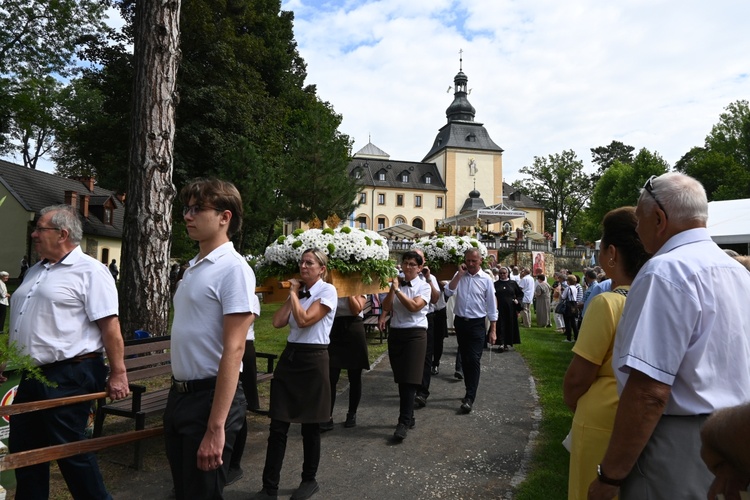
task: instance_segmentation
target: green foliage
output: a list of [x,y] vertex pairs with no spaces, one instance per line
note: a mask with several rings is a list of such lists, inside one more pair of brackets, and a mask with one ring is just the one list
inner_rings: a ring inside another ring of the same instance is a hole
[[23,353],[21,349],[14,341],[9,343],[8,335],[4,334],[0,336],[0,364],[3,370],[7,367],[11,367],[25,372],[28,377],[43,383],[54,387],[56,385],[48,381],[44,376],[39,367],[34,365],[31,357]]
[[721,114],[719,123],[713,126],[710,134],[706,137],[704,147],[694,147],[675,164],[677,170],[696,178],[704,185],[709,200],[721,200],[745,198],[750,190],[750,109],[746,100],[740,100],[726,106],[726,112]]
[[530,178],[514,182],[513,186],[545,207],[545,227],[555,227],[555,221],[560,218],[562,222],[562,241],[568,239],[569,230],[588,201],[592,193],[593,184],[591,176],[583,172],[583,163],[577,159],[575,152],[570,149],[559,154],[551,154],[547,158],[535,157],[532,166],[526,166],[520,169],[520,173],[529,176]]
[[606,213],[613,209],[624,206],[634,206],[637,202],[640,193],[640,189],[651,175],[661,175],[669,170],[669,164],[657,153],[652,153],[643,147],[629,164],[616,160],[604,173],[595,185],[590,204],[583,215],[580,229],[582,237],[590,242],[600,238],[600,223]]
[[635,148],[619,141],[613,140],[609,145],[595,148],[591,148],[592,158],[592,162],[600,167],[594,177],[595,182],[601,175],[617,161],[628,164],[633,161],[633,152]]
[[[103,20],[103,15],[107,2],[99,0],[15,0],[2,2],[0,9],[0,154],[16,150],[24,156],[24,165],[34,168],[37,158],[50,146],[54,128],[50,122],[54,119],[55,114],[50,102],[56,102],[53,91],[59,84],[53,76],[70,74],[74,64],[75,51],[87,40],[106,30]],[[10,140],[21,141],[21,145],[13,144]]]

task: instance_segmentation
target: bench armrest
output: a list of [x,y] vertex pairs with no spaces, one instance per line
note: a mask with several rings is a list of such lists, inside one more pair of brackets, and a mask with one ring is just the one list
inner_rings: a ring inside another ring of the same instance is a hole
[[278,357],[278,355],[269,353],[256,352],[256,358],[267,358],[267,368],[266,373],[273,373],[274,369],[274,362]]

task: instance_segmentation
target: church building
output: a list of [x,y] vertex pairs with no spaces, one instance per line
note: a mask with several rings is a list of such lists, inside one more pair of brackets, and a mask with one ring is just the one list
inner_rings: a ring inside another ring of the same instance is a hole
[[[348,167],[349,174],[360,180],[363,187],[360,193],[360,204],[353,215],[353,225],[378,231],[401,224],[407,224],[428,232],[435,231],[441,221],[482,208],[491,208],[526,211],[526,216],[489,224],[481,223],[482,228],[495,232],[511,232],[519,228],[544,233],[544,211],[542,206],[503,182],[503,149],[493,141],[483,124],[475,121],[475,109],[468,100],[468,77],[462,72],[462,63],[454,81],[454,99],[446,111],[447,123],[441,127],[430,149],[421,162],[391,160],[388,154],[370,142],[355,154]],[[477,221],[466,221],[454,225],[474,227]]]

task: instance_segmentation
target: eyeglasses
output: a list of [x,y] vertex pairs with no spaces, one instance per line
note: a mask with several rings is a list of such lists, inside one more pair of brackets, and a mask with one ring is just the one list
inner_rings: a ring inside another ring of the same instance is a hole
[[191,217],[194,217],[198,213],[207,210],[214,210],[218,212],[222,212],[223,210],[210,206],[204,206],[197,204],[188,206],[184,206],[182,212],[183,216],[190,214]]
[[55,227],[45,227],[35,226],[35,232],[42,232],[48,230],[61,230],[61,228]]
[[652,175],[646,182],[643,188],[653,199],[659,208],[664,212],[665,218],[668,219],[667,212],[659,201],[656,197],[653,192],[653,186],[652,181],[658,176]]

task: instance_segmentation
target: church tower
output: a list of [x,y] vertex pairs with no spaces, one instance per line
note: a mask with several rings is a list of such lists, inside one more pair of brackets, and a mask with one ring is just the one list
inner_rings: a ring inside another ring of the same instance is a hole
[[459,213],[470,192],[475,190],[474,186],[480,186],[482,198],[487,201],[488,207],[502,203],[502,157],[503,149],[492,140],[482,123],[475,122],[475,109],[467,99],[471,91],[468,87],[468,78],[462,70],[462,56],[461,54],[459,71],[454,80],[454,100],[446,110],[447,123],[440,129],[430,150],[424,158],[422,162],[435,163],[447,189],[446,200],[446,216],[450,217]]

